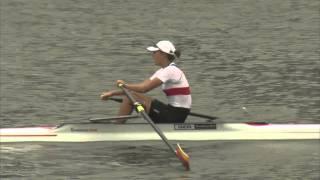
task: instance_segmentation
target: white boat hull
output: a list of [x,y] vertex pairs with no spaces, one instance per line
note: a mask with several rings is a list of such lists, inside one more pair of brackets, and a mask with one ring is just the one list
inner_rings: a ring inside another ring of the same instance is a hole
[[[57,126],[37,127],[4,128],[0,129],[0,143],[9,142],[81,142],[104,141],[143,141],[162,140],[149,124],[141,123],[114,124],[108,123],[66,123]],[[320,139],[320,124],[282,124],[228,123],[221,124],[205,123],[198,123],[194,124],[158,124],[159,128],[163,131],[164,135],[170,140],[179,141],[201,141],[224,140],[293,140]]]

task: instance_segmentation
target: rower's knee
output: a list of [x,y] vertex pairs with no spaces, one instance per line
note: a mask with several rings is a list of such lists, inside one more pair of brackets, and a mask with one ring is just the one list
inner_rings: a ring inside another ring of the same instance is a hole
[[128,97],[127,96],[123,96],[123,101],[122,102],[126,104],[132,104]]

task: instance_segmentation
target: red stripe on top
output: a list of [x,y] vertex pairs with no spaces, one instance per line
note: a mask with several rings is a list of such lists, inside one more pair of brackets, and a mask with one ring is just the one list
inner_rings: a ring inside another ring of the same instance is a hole
[[164,92],[167,96],[182,95],[190,95],[191,93],[190,87],[184,87],[180,88],[176,88],[166,89],[163,90]]

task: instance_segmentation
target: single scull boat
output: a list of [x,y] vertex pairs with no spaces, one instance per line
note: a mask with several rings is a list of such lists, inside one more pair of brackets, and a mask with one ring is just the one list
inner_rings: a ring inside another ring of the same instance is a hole
[[[81,142],[104,141],[138,141],[161,140],[159,136],[154,131],[148,123],[129,123],[123,124],[105,123],[95,123],[86,122],[82,123],[65,123],[55,126],[41,126],[27,127],[5,128],[0,129],[0,143],[9,142]],[[280,124],[258,123],[253,122],[249,123],[193,123],[171,124],[158,124],[158,126],[169,140],[182,141],[200,141],[223,140],[293,140],[320,139],[320,124]]]

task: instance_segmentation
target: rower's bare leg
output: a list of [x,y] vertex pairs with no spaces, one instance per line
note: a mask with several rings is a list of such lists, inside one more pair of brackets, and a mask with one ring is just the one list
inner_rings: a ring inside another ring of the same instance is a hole
[[123,99],[121,104],[120,107],[118,114],[119,116],[128,115],[132,113],[133,109],[133,105],[130,101],[126,96],[123,96]]
[[[127,115],[131,114],[134,108],[133,104],[132,103],[128,98],[129,97],[123,96],[123,100],[120,106],[119,112],[118,115],[121,116]],[[133,97],[139,102],[143,105],[148,114],[151,106],[152,98],[144,95],[142,94],[136,93],[132,93]],[[124,119],[120,119],[122,120],[118,120],[117,123],[125,123],[126,120]]]

